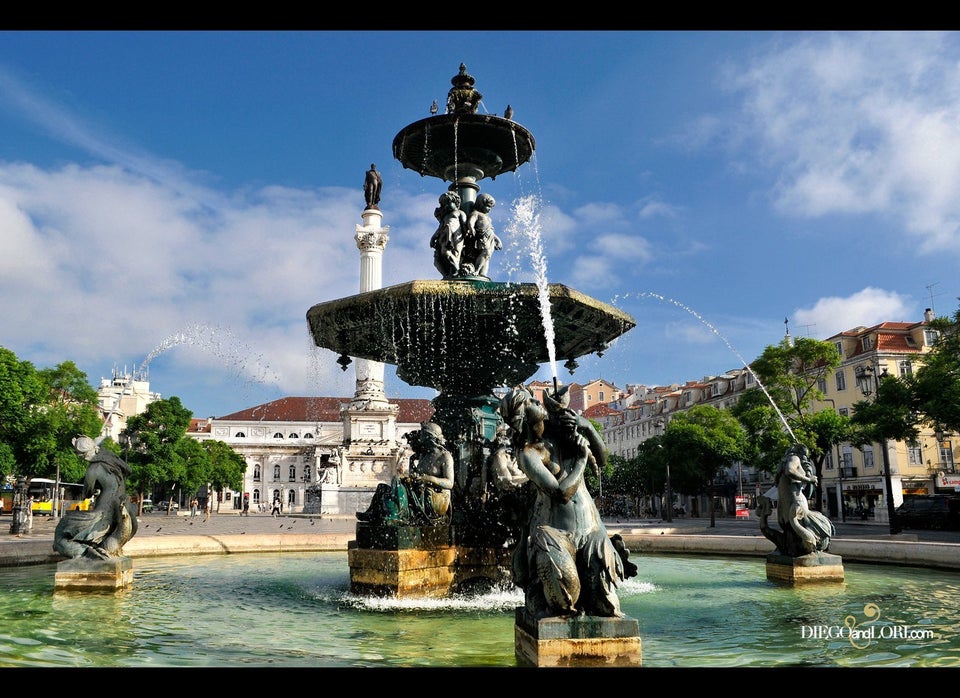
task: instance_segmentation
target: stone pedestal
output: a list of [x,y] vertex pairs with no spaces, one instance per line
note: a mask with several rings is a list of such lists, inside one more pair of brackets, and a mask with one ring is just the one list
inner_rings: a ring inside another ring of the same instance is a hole
[[523,606],[515,610],[515,653],[519,664],[523,666],[550,667],[638,667],[642,665],[642,650],[637,619],[587,616],[569,617],[554,617],[537,620],[529,615]]
[[356,529],[356,539],[347,546],[351,580],[351,593],[359,595],[385,596],[399,598],[418,596],[439,597],[447,595],[454,584],[454,570],[457,552],[452,543],[452,532],[450,526],[411,526],[358,522]]
[[350,589],[353,594],[400,598],[411,597],[445,597],[463,588],[479,584],[495,585],[511,583],[511,566],[512,548],[468,547],[454,545],[455,528],[450,526],[403,526],[375,523],[357,522],[356,539],[348,544],[348,557],[351,581]]
[[768,580],[780,584],[792,586],[821,583],[839,583],[844,581],[844,572],[841,556],[820,552],[814,552],[798,557],[786,556],[776,551],[766,556],[766,575]]
[[55,575],[55,591],[114,591],[131,586],[133,582],[133,570],[131,558],[121,556],[105,560],[97,560],[82,558],[65,560],[58,563]]

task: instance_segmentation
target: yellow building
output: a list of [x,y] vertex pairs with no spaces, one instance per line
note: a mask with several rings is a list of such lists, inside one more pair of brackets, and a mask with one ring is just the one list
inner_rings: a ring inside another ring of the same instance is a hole
[[[915,443],[888,441],[884,444],[840,444],[827,456],[822,474],[825,507],[833,518],[864,517],[879,522],[889,522],[886,500],[884,454],[889,464],[894,506],[900,506],[904,494],[954,493],[960,486],[960,477],[955,468],[957,435],[943,434],[935,435],[932,429],[925,429]],[[854,403],[875,398],[875,377],[910,375],[917,369],[937,338],[937,333],[927,325],[933,314],[929,308],[921,322],[885,322],[869,327],[859,327],[839,333],[825,341],[834,343],[843,361],[831,376],[822,379],[819,388],[825,395],[825,400],[814,405],[814,411],[833,407],[839,414],[850,416]],[[866,386],[871,395],[865,396],[857,384],[857,371],[866,371]]]

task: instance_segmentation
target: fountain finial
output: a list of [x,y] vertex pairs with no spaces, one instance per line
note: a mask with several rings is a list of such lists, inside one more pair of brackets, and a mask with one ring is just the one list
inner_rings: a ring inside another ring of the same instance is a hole
[[448,93],[447,108],[447,113],[475,113],[483,96],[474,88],[475,78],[467,73],[466,65],[461,62],[459,72],[451,79],[452,87]]

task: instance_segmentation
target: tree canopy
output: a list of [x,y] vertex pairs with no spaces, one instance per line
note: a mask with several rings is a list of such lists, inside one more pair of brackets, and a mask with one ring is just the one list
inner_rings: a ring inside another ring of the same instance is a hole
[[86,376],[72,361],[65,361],[53,368],[38,370],[30,362],[22,361],[10,350],[0,347],[0,471],[23,478],[38,477],[54,477],[59,467],[61,481],[79,481],[85,473],[85,464],[75,452],[71,441],[78,435],[98,436],[101,426],[97,404],[97,393],[89,384]]

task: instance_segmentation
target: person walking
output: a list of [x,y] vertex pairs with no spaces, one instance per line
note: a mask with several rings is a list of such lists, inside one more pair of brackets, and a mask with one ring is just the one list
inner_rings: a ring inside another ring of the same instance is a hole
[[249,516],[249,499],[244,497],[242,511],[242,515],[247,516]]
[[190,500],[190,517],[195,518],[197,514],[199,504],[198,499],[195,497]]
[[279,498],[273,500],[273,504],[271,514],[271,516],[275,517],[279,517],[282,510]]

